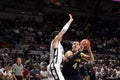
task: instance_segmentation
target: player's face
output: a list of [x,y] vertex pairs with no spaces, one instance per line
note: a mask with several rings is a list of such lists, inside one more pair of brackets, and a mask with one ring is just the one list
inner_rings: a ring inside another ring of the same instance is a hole
[[75,51],[78,51],[80,47],[80,45],[78,41],[74,41],[72,45],[72,49]]

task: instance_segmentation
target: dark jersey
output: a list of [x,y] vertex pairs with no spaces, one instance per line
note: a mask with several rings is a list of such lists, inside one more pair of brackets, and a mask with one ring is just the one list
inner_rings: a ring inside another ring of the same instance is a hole
[[63,68],[62,71],[64,76],[74,75],[79,74],[79,65],[81,61],[81,56],[80,55],[78,56],[73,60],[69,60],[71,61],[66,62],[63,64]]

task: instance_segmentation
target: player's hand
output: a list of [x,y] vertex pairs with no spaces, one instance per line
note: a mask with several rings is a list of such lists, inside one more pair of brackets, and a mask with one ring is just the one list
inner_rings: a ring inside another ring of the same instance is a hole
[[69,61],[67,57],[65,57],[64,56],[63,61],[68,62]]
[[91,49],[91,46],[89,46],[85,49],[88,51],[92,50]]
[[70,20],[74,21],[73,20],[71,13],[70,15],[69,13]]

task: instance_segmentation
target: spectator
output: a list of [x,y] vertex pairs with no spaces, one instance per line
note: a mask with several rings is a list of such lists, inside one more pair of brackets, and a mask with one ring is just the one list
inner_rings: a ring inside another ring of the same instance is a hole
[[4,78],[5,76],[5,80],[12,80],[16,77],[13,75],[12,76],[12,71],[10,66],[6,66],[4,71],[3,74]]
[[48,75],[47,71],[46,66],[42,66],[42,68],[40,72],[41,76],[41,80],[48,80]]
[[25,80],[29,78],[29,74],[30,74],[29,70],[29,66],[26,66],[23,71],[23,79]]
[[40,74],[40,70],[38,69],[37,69],[36,65],[33,65],[33,68],[30,72],[30,77],[31,79],[29,80],[36,80],[36,77],[37,79]]
[[17,80],[23,80],[23,67],[21,58],[18,57],[16,62],[17,63],[13,64],[12,69],[15,76]]
[[4,77],[2,72],[0,70],[0,80],[4,80]]

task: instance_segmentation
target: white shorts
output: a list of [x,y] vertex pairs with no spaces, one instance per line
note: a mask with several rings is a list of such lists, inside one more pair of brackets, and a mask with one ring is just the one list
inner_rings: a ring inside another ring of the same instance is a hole
[[48,80],[65,80],[63,76],[59,65],[52,63],[48,65],[47,68],[48,76]]

